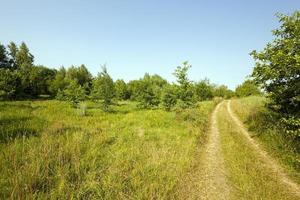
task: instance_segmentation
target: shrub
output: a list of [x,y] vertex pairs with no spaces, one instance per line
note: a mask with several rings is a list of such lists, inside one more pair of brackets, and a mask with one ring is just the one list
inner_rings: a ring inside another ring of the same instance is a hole
[[164,89],[162,93],[162,99],[161,97],[162,105],[166,111],[170,111],[173,106],[174,108],[174,104],[175,105],[177,101],[176,90],[175,86],[169,85],[167,85]]
[[277,107],[279,112],[300,117],[300,80],[299,76],[300,72],[300,61],[299,57],[300,51],[300,36],[299,32],[300,28],[300,11],[297,11],[290,16],[282,15],[278,15],[281,26],[272,32],[275,38],[272,42],[267,44],[263,51],[259,52],[253,51],[251,54],[256,62],[252,75],[257,83],[261,85],[264,90],[268,93],[270,98]]

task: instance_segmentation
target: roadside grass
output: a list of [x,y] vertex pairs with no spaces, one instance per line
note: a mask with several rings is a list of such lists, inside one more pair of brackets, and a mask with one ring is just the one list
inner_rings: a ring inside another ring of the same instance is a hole
[[289,173],[290,177],[300,184],[300,152],[297,152],[297,145],[291,138],[283,129],[282,125],[280,121],[280,117],[275,113],[267,109],[264,105],[267,103],[267,99],[260,97],[248,97],[246,98],[236,99],[232,100],[231,104],[231,108],[244,123],[249,130],[252,137],[258,141],[270,155],[276,159],[287,171]]
[[285,186],[279,180],[276,175],[270,169],[270,168],[253,148],[252,149],[247,140],[242,134],[238,128],[231,119],[226,109],[226,103],[223,104],[218,115],[218,122],[222,149],[228,181],[231,186],[231,191],[232,199],[288,199],[296,199]]
[[67,199],[71,198],[82,199],[168,199],[175,190],[179,181],[186,173],[195,159],[196,149],[205,139],[205,132],[209,125],[208,121],[215,104],[211,102],[204,102],[199,104],[198,108],[183,111],[171,112],[166,112],[160,109],[152,110],[137,110],[135,102],[121,102],[113,106],[113,112],[105,113],[100,109],[101,105],[87,101],[84,116],[79,109],[71,107],[68,103],[50,100],[43,101],[0,102],[0,195],[0,199]]
[[189,110],[185,110],[180,116],[182,118],[181,120],[189,121],[193,121],[193,128],[197,129],[199,133],[196,140],[197,144],[192,148],[194,148],[193,157],[190,161],[190,164],[186,171],[181,176],[176,187],[174,189],[169,199],[198,199],[203,195],[198,192],[202,192],[201,188],[205,182],[203,178],[205,173],[203,166],[205,165],[204,161],[206,145],[208,140],[210,124],[211,120],[211,115],[215,107],[220,101],[219,101],[207,102],[202,102],[199,108],[201,112],[195,112],[198,110],[193,109]]

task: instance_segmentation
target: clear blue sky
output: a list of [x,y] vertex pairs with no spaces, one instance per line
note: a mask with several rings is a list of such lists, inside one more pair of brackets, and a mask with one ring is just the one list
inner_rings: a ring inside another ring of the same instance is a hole
[[210,0],[123,0],[96,1],[64,0],[50,1],[38,0],[20,1],[12,0],[0,1],[0,23],[1,27],[0,36],[0,42],[6,44],[11,41],[18,43],[25,41],[35,57],[35,64],[42,64],[46,66],[57,68],[63,65],[65,66],[85,64],[90,71],[95,75],[100,71],[100,65],[106,63],[110,74],[114,79],[122,78],[126,81],[142,77],[145,72],[152,74],[156,73],[171,81],[175,80],[172,74],[176,66],[187,59],[192,65],[189,75],[191,80],[199,80],[207,77],[213,82],[219,84],[225,84],[232,88],[243,81],[246,76],[252,71],[253,61],[249,54],[254,49],[262,49],[268,41],[272,39],[271,30],[278,26],[277,18],[273,15],[278,12],[289,14],[300,8],[300,0]]

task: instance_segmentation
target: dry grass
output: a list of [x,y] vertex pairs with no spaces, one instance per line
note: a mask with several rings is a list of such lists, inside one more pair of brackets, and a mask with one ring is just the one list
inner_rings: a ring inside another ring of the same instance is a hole
[[[205,140],[204,133],[208,126],[209,115],[215,105],[211,102],[200,103],[200,108],[182,113],[167,112],[160,110],[138,110],[134,103],[124,102],[118,106],[114,106],[114,113],[103,113],[98,105],[93,103],[88,103],[84,116],[74,108],[63,102],[53,101],[36,101],[32,102],[22,101],[20,102],[1,102],[0,129],[1,138],[0,171],[0,198],[5,199],[9,198],[20,199],[45,199],[49,198],[58,199],[74,198],[79,199],[168,199],[174,191],[178,182],[192,163],[196,153],[196,149],[202,136]],[[185,115],[198,116],[196,121],[192,118],[185,118]]]
[[286,185],[282,183],[278,174],[271,170],[272,167],[250,144],[248,139],[242,134],[240,127],[233,122],[226,108],[226,104],[224,104],[221,109],[219,115],[219,126],[221,137],[221,145],[224,153],[225,165],[228,172],[228,180],[232,188],[233,199],[297,199],[298,197],[292,194],[292,193]]

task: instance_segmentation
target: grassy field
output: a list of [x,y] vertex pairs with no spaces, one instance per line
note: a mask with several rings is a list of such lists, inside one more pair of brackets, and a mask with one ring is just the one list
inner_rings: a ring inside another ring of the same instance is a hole
[[[112,107],[112,112],[106,113],[102,111],[100,103],[86,102],[79,108],[72,107],[69,103],[51,100],[33,101],[0,102],[0,199],[142,199],[203,199],[210,188],[222,196],[222,191],[212,188],[211,182],[217,181],[220,187],[228,187],[228,199],[298,199],[279,177],[283,177],[275,171],[272,163],[267,161],[251,143],[234,120],[228,109],[228,104],[236,116],[242,120],[254,140],[258,142],[263,149],[285,169],[289,178],[299,184],[299,155],[292,140],[285,136],[278,117],[265,107],[266,99],[261,97],[248,97],[222,102],[211,116],[217,102],[210,101],[198,103],[197,107],[183,110],[177,109],[171,112],[167,112],[161,109],[139,109],[135,102],[120,102]],[[218,171],[217,163],[222,164],[224,173],[214,176]],[[224,181],[218,182],[222,176]],[[206,175],[209,171],[211,176]]]
[[272,157],[276,158],[281,165],[287,169],[292,177],[300,184],[300,154],[299,146],[284,131],[281,123],[279,117],[273,112],[267,109],[264,105],[267,103],[267,99],[260,97],[246,97],[248,98],[236,99],[232,100],[232,109],[246,125],[252,135],[252,137],[261,143],[261,144]]
[[174,190],[179,181],[193,162],[197,147],[206,141],[206,131],[209,126],[209,117],[215,105],[213,102],[204,102],[199,104],[198,108],[174,112],[166,112],[160,109],[152,110],[143,110],[137,109],[135,103],[129,102],[121,102],[113,107],[113,112],[109,113],[102,112],[99,104],[88,102],[86,116],[82,115],[80,110],[71,107],[67,102],[51,101],[34,101],[0,102],[0,188],[1,199],[11,198],[18,199],[36,198],[67,199],[71,198],[86,199],[167,199]]
[[227,180],[230,187],[231,195],[230,199],[271,199],[298,199],[296,196],[292,195],[285,185],[281,182],[276,173],[272,172],[272,166],[269,165],[250,144],[248,140],[242,134],[240,128],[235,125],[227,112],[226,103],[223,103],[219,113],[218,119],[221,138],[220,137],[225,164]]

